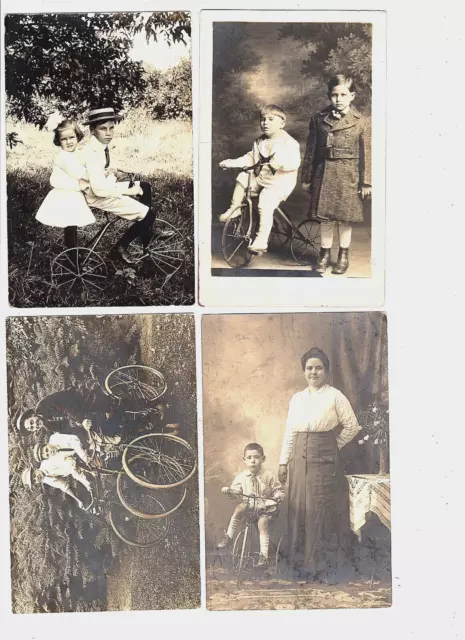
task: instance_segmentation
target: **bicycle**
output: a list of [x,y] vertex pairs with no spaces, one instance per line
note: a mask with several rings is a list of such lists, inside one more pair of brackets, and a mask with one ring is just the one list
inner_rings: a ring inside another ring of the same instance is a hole
[[[250,495],[241,493],[239,494],[229,494],[239,497],[246,498],[245,527],[238,533],[233,542],[231,553],[232,563],[233,570],[237,572],[237,587],[240,586],[242,575],[247,568],[256,569],[260,554],[259,545],[258,520],[258,514],[264,511],[268,513],[276,512],[279,502],[272,498],[265,498],[261,496]],[[284,538],[282,535],[275,546],[270,540],[270,549],[268,559],[268,567],[273,566],[278,575],[281,558],[281,551]]]
[[[51,262],[51,285],[59,289],[64,299],[79,289],[89,292],[104,291],[105,281],[109,275],[109,271],[107,261],[97,249],[110,229],[116,224],[125,222],[122,218],[94,208],[94,212],[103,213],[105,221],[91,237],[85,241],[83,245],[63,250]],[[154,231],[148,247],[144,248],[140,239],[134,240],[129,246],[127,251],[136,266],[148,257],[165,279],[165,283],[180,269],[186,259],[187,253],[184,239],[180,232],[171,224],[163,219],[157,218],[154,224]],[[133,186],[136,176],[130,173],[130,186]]]
[[[244,196],[243,202],[232,210],[230,216],[225,223],[222,235],[222,248],[223,256],[228,265],[235,269],[247,266],[252,260],[255,254],[248,250],[255,237],[258,219],[253,206],[253,199],[258,198],[257,194],[252,193],[251,182],[253,169],[269,163],[259,163],[240,170],[248,173],[248,181]],[[318,216],[312,216],[300,222],[296,227],[280,204],[275,210],[270,238],[270,242],[284,248],[290,241],[290,251],[293,258],[298,264],[308,266],[315,266],[319,256],[321,244],[320,224],[328,219]],[[240,209],[240,215],[234,215]]]
[[[132,439],[128,444],[112,445],[103,445],[103,452],[99,452],[95,446],[90,473],[97,478],[101,476],[116,476],[116,493],[119,501],[112,500],[109,504],[101,505],[114,532],[122,541],[131,546],[143,548],[151,547],[165,539],[169,531],[169,517],[177,511],[185,501],[187,494],[186,484],[196,472],[197,462],[195,451],[187,441],[175,435],[164,433],[146,433]],[[141,365],[126,365],[113,370],[105,377],[104,386],[107,393],[125,405],[125,412],[133,418],[141,419],[157,408],[155,404],[167,389],[167,383],[162,373],[152,367]],[[119,461],[121,456],[121,467],[116,469],[102,466],[103,462]]]

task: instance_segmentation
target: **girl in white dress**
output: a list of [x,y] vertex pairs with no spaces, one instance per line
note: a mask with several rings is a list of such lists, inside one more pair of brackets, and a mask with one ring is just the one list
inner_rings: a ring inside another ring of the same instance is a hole
[[77,228],[95,222],[95,218],[90,209],[85,199],[80,181],[87,178],[87,171],[83,163],[77,146],[84,136],[76,122],[71,120],[63,120],[54,131],[54,144],[62,148],[55,158],[50,183],[53,188],[46,196],[36,215],[36,219],[43,224],[56,227],[64,228],[65,246],[70,247],[77,246]]

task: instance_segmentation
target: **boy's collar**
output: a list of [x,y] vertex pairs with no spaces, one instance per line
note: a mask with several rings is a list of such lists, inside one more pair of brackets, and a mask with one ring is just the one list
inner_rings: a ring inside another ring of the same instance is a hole
[[100,142],[94,135],[91,135],[90,142],[96,149],[103,149],[110,145],[107,145],[105,144]]
[[245,471],[244,474],[247,477],[255,476],[256,477],[262,474],[263,470],[263,468],[261,468],[259,472],[255,474],[253,474],[248,470]]

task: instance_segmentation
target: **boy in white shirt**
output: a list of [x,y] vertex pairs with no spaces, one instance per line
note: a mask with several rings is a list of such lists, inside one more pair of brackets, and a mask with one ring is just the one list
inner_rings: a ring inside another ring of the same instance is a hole
[[[261,469],[265,458],[263,447],[256,443],[250,443],[245,447],[243,459],[247,469],[235,477],[230,487],[222,487],[222,493],[232,498],[237,498],[242,500],[236,507],[232,516],[226,533],[217,545],[217,549],[223,549],[231,546],[236,533],[240,527],[248,509],[253,508],[257,519],[257,525],[259,530],[260,550],[260,557],[256,567],[266,567],[268,563],[268,556],[270,536],[269,529],[269,523],[278,513],[277,504],[284,499],[284,492],[281,484],[271,472]],[[244,496],[254,496],[261,499],[255,500]]]
[[[296,186],[298,170],[301,160],[299,143],[284,130],[286,115],[283,109],[276,105],[270,104],[262,108],[260,115],[260,125],[263,135],[256,139],[250,152],[236,159],[225,159],[218,165],[222,168],[240,168],[252,166],[259,163],[263,166],[255,167],[251,182],[252,193],[259,195],[258,202],[259,224],[258,232],[249,250],[254,253],[262,253],[267,250],[268,240],[272,228],[274,211],[282,201],[286,200]],[[230,208],[219,217],[219,221],[223,222],[240,215],[240,208],[248,182],[248,173],[243,171],[237,177]]]
[[[95,474],[91,471],[78,465],[78,458],[87,466],[93,461],[97,462],[95,454],[101,455],[113,451],[119,451],[118,446],[121,441],[120,436],[100,436],[90,430],[91,420],[84,420],[83,425],[87,432],[88,440],[88,450],[84,447],[80,438],[76,435],[57,433],[51,434],[48,444],[38,443],[34,446],[33,452],[35,460],[40,463],[39,469],[34,470],[29,467],[22,474],[23,483],[31,489],[33,484],[46,484],[62,491],[74,499],[81,509],[88,510],[93,503],[94,497],[91,485],[85,473]],[[70,487],[70,481],[71,477],[84,486],[90,497],[90,503],[86,508]]]

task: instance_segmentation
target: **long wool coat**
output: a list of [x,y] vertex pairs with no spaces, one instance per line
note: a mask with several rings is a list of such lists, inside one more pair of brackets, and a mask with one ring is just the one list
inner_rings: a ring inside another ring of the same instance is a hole
[[310,216],[316,215],[343,222],[351,223],[363,221],[363,205],[358,191],[362,185],[371,185],[371,120],[352,107],[346,115],[337,120],[332,114],[332,108],[329,107],[311,118],[302,171],[302,183],[310,183]]

